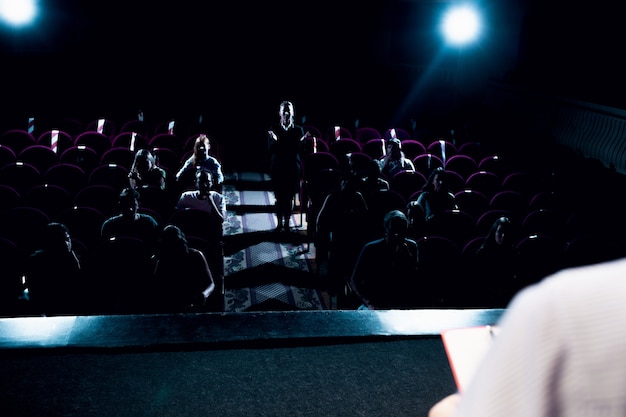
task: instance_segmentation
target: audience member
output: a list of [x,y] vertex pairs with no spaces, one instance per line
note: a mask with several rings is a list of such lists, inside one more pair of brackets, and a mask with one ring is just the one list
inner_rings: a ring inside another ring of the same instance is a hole
[[[224,180],[221,162],[215,157],[209,154],[211,147],[210,139],[204,134],[200,134],[195,140],[193,148],[193,152],[184,162],[182,166],[176,174],[176,179],[184,190],[188,186],[186,178],[192,178],[198,168],[202,168],[211,172],[213,179],[213,187],[218,191]],[[193,180],[189,183],[193,184]]]
[[372,159],[368,164],[366,169],[361,178],[361,182],[359,185],[359,190],[364,193],[367,193],[377,191],[385,191],[390,189],[389,182],[382,176],[381,171],[381,166],[377,160]]
[[164,313],[202,312],[208,298],[215,291],[215,283],[205,255],[198,249],[190,247],[184,233],[179,227],[170,224],[165,226],[158,239],[153,259],[154,263],[153,308],[155,312]]
[[386,144],[386,153],[382,158],[378,160],[382,176],[388,180],[390,180],[396,174],[401,171],[407,170],[414,171],[415,169],[413,162],[408,158],[407,158],[402,150],[401,141],[396,138],[390,138]]
[[358,255],[364,244],[368,242],[370,237],[367,225],[367,218],[368,208],[365,200],[358,188],[359,178],[353,174],[347,173],[342,178],[340,190],[327,195],[317,216],[315,240],[316,252],[316,261],[322,276],[328,276],[331,294],[339,294],[348,283]]
[[523,289],[514,297],[498,323],[499,330],[489,350],[462,393],[450,394],[430,408],[429,417],[468,416],[496,417],[507,416],[557,417],[568,416],[623,416],[626,402],[626,355],[626,333],[621,326],[624,318],[626,285],[623,274],[626,269],[626,260],[620,259],[602,263],[563,270]]
[[157,165],[154,155],[147,149],[140,149],[135,154],[134,160],[129,173],[129,186],[134,189],[136,189],[151,186],[155,186],[165,191],[166,183],[166,171]]
[[211,214],[218,224],[223,224],[226,214],[226,202],[224,196],[213,189],[213,180],[211,172],[201,168],[196,169],[195,184],[195,189],[184,191],[180,196],[176,205],[176,210],[188,208],[196,208],[206,211]]
[[28,291],[29,303],[35,313],[44,315],[79,314],[82,294],[81,287],[81,262],[72,247],[72,241],[68,227],[64,223],[52,222],[46,226],[42,248],[32,253],[26,263],[25,268],[25,285]]
[[138,212],[140,195],[138,191],[132,188],[128,187],[120,191],[118,202],[120,213],[110,217],[103,222],[101,229],[101,234],[104,239],[108,239],[118,236],[129,236],[141,239],[151,247],[154,245],[159,232],[159,226],[157,221],[151,215]]
[[406,213],[408,221],[408,227],[407,236],[411,239],[416,240],[416,241],[423,237],[427,234],[425,225],[426,225],[424,210],[422,206],[418,204],[416,200],[411,200],[413,201],[409,201],[406,207]]
[[301,164],[300,157],[304,139],[310,135],[309,131],[305,133],[303,127],[295,123],[295,111],[293,103],[289,101],[282,101],[279,106],[279,122],[268,129],[268,143],[270,155],[270,175],[276,202],[277,227],[275,231],[289,231],[289,223],[293,210],[295,194],[300,190],[301,170]]
[[476,252],[471,265],[474,281],[472,286],[474,295],[472,298],[477,302],[482,302],[489,307],[505,307],[509,302],[517,286],[515,281],[516,275],[515,239],[512,221],[507,217],[500,217],[493,224],[483,242]]
[[379,309],[411,308],[421,303],[426,294],[420,294],[420,285],[418,279],[418,247],[416,242],[406,237],[408,222],[405,214],[399,210],[392,210],[385,216],[384,221],[385,237],[367,243],[362,249],[357,259],[350,281],[350,286],[355,295],[364,303],[360,308]]
[[422,208],[425,217],[425,221],[429,221],[435,216],[445,210],[458,210],[459,208],[453,193],[449,191],[449,185],[447,177],[447,172],[441,166],[432,171],[426,183],[416,201],[418,205]]

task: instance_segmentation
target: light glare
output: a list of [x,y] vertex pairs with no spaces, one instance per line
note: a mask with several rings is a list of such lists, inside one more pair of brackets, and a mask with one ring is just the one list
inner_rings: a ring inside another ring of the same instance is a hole
[[478,16],[474,9],[469,6],[461,6],[450,10],[445,15],[443,23],[443,30],[446,37],[450,43],[458,45],[467,43],[473,41],[478,35],[480,23]]
[[0,18],[9,24],[15,26],[21,26],[30,23],[34,18],[36,13],[35,0],[0,0]]

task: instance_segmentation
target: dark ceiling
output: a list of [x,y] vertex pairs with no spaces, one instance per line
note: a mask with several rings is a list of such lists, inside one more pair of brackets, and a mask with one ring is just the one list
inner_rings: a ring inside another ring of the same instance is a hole
[[1,56],[6,81],[5,105],[17,115],[30,112],[77,112],[134,114],[139,107],[162,115],[183,112],[204,113],[208,120],[239,128],[274,117],[277,103],[285,97],[295,101],[299,114],[324,123],[352,123],[355,118],[380,124],[400,121],[447,101],[453,87],[480,92],[486,79],[502,79],[608,105],[625,106],[622,82],[621,36],[618,13],[561,1],[510,0],[505,2],[490,0],[476,2],[485,13],[486,30],[480,43],[459,53],[444,52],[433,21],[452,1],[435,0],[375,0],[367,2],[327,1],[204,2],[200,1],[155,2],[143,0],[121,2],[115,1],[39,0],[44,12],[37,28],[30,31],[2,30]]

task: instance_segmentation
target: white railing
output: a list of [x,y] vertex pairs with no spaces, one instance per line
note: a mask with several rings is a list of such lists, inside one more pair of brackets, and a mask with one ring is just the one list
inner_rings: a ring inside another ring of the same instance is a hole
[[617,173],[626,174],[626,110],[581,101],[546,95],[497,82],[489,82],[487,96],[488,105],[494,108],[507,107],[514,118],[515,114],[523,115],[524,119],[519,121],[536,133],[549,135],[556,143],[565,145],[585,157],[599,160],[608,168],[614,169]]

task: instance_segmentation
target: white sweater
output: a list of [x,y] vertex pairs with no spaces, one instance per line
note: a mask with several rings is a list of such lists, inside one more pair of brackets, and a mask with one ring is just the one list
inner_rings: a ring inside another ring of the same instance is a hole
[[533,286],[526,288],[516,296],[500,320],[501,331],[463,395],[456,416],[505,417],[525,416],[529,417],[626,416],[626,259],[561,271]]

